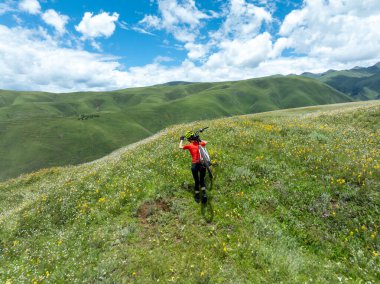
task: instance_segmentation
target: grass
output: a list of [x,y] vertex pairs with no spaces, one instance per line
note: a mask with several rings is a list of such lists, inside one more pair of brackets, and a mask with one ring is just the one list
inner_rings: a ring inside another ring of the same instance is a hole
[[[294,107],[344,102],[350,101],[350,98],[317,81],[301,77],[291,76],[287,77],[272,77],[234,82],[212,83],[180,83],[172,85],[160,85],[151,87],[120,90],[112,92],[56,94],[33,92],[20,92],[0,91],[0,181],[28,172],[43,168],[88,162],[101,157],[123,146],[143,139],[171,125],[199,120]],[[99,115],[86,120],[78,120],[81,115]]]
[[[380,239],[379,235],[380,181],[380,101],[374,101],[283,110],[200,122],[172,127],[148,139],[119,150],[97,161],[77,166],[41,170],[0,184],[0,280],[10,283],[31,282],[71,282],[182,283],[298,283],[309,282],[376,283],[380,277]],[[208,182],[209,204],[202,207],[193,201],[189,154],[178,149],[178,138],[185,130],[206,125],[210,127],[204,134],[204,139],[209,141],[208,148],[214,162],[215,179],[212,185]]]

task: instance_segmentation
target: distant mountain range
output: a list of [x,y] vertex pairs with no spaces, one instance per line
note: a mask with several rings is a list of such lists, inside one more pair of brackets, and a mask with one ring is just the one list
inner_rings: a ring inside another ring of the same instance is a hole
[[344,93],[350,96],[356,100],[365,100],[380,99],[380,62],[370,67],[356,67],[352,69],[339,71],[335,70],[330,70],[326,72],[319,74],[308,73],[303,73],[302,76],[313,78],[319,80]]

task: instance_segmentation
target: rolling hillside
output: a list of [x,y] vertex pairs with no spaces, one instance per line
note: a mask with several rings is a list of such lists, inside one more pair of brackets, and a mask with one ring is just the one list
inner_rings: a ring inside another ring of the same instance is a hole
[[[0,283],[91,283],[98,282],[135,283],[339,283],[376,283],[380,278],[380,237],[379,233],[380,181],[380,100],[293,109],[204,121],[171,127],[150,138],[117,151],[97,161],[77,166],[46,169],[0,184]],[[214,162],[215,181],[208,184],[210,202],[205,207],[193,202],[189,153],[178,149],[178,137],[188,129],[196,129],[206,125],[210,127],[203,137],[208,142],[208,149]]]
[[367,100],[380,99],[380,63],[378,63],[373,66],[365,68],[366,67],[357,67],[350,70],[336,71],[338,70],[330,70],[326,72],[321,74],[306,73],[302,74],[307,77],[317,79],[346,94],[350,96],[355,100]]
[[27,172],[48,167],[88,162],[103,156],[122,146],[132,143],[149,136],[170,125],[197,120],[260,112],[286,108],[344,102],[351,101],[349,97],[317,81],[302,77],[291,76],[287,77],[272,77],[234,82],[212,83],[194,83],[178,82],[144,88],[125,89],[111,92],[54,94],[49,93],[0,91],[0,181]]

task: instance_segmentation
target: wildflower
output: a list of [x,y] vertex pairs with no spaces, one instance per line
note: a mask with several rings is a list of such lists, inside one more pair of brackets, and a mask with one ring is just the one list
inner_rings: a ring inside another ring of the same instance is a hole
[[102,203],[106,202],[106,198],[104,197],[102,197],[98,199],[99,204],[100,203]]
[[46,271],[46,277],[48,278],[50,274],[49,271]]
[[376,251],[372,251],[373,256],[375,257],[379,256],[379,253]]
[[227,250],[226,243],[223,243],[223,250],[226,254]]
[[204,277],[205,272],[204,274],[203,270],[200,274],[201,277]]
[[376,235],[376,233],[372,233],[371,236],[372,239],[375,239]]
[[339,179],[337,179],[336,182],[341,185],[342,185],[346,182],[345,179],[341,178]]
[[361,229],[364,231],[368,230],[367,229],[365,225],[362,225]]

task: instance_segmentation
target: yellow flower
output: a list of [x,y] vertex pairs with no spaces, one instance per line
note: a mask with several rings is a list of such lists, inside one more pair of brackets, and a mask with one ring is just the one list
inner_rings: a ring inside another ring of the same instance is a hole
[[364,225],[363,224],[361,228],[363,231],[367,230],[366,226]]
[[372,251],[373,256],[375,257],[379,256],[379,253],[376,251]]
[[345,179],[339,178],[341,179],[338,179],[336,180],[338,184],[342,185],[343,184],[346,182]]
[[203,270],[200,274],[201,277],[204,277],[205,272],[204,274]]
[[48,278],[50,274],[49,271],[46,271],[46,277]]
[[101,203],[106,202],[106,198],[104,197],[102,197],[98,199],[98,203],[99,202]]

